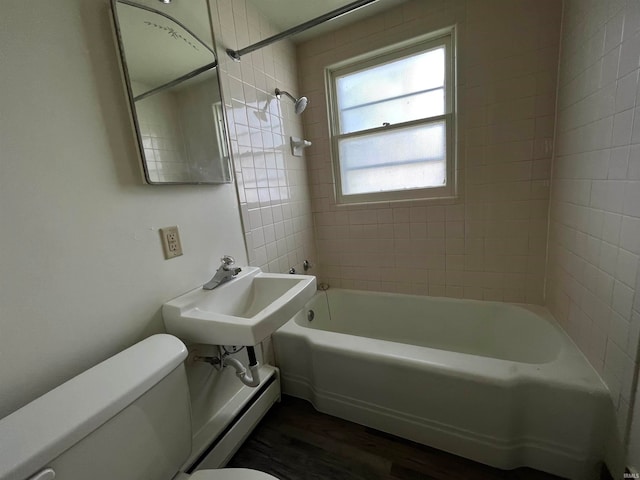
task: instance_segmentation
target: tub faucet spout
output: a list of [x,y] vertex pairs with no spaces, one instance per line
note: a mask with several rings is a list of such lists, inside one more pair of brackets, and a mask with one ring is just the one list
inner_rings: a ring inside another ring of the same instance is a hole
[[217,270],[214,276],[210,281],[203,285],[203,289],[211,290],[233,279],[237,274],[241,272],[241,268],[233,266],[235,262],[232,256],[226,255],[221,258],[222,264]]

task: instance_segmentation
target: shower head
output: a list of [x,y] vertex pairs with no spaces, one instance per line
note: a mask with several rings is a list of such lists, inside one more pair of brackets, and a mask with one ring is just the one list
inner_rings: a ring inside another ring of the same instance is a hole
[[295,102],[294,109],[295,113],[299,115],[300,114],[305,110],[308,104],[308,99],[306,96],[302,96]]
[[307,97],[303,96],[297,99],[287,92],[276,88],[274,93],[279,100],[283,94],[290,98],[294,103],[294,110],[297,115],[301,114],[306,108],[308,104],[308,100]]

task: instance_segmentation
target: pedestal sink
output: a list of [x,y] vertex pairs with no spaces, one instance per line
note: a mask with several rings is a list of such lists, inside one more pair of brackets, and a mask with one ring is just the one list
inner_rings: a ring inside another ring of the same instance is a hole
[[316,289],[316,281],[315,276],[265,273],[256,267],[245,267],[235,278],[212,290],[205,290],[199,287],[163,304],[162,313],[167,332],[187,341],[217,345],[240,345],[253,346],[258,344],[290,319],[313,295]]

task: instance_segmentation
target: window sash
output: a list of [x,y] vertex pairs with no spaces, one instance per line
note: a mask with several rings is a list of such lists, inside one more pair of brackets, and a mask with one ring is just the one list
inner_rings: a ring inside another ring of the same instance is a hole
[[[393,125],[429,118],[445,114],[445,102],[446,92],[444,87],[429,90],[410,95],[414,98],[413,112],[406,111],[399,114],[396,109],[401,109],[402,105],[397,105],[399,99],[400,102],[410,96],[395,97],[361,106],[353,107],[340,110],[340,134],[343,135],[347,133],[358,132],[384,125]],[[354,128],[354,122],[362,124],[371,125],[360,128]],[[385,104],[384,113],[377,111],[376,107]],[[389,110],[389,104],[396,103],[396,107],[393,110]],[[420,109],[420,115],[416,115],[415,109]],[[425,111],[432,114],[425,116]],[[365,121],[360,117],[364,115]],[[377,121],[374,127],[373,121]],[[402,120],[397,119],[402,116]],[[423,105],[419,105],[422,101]]]
[[388,132],[397,129],[403,129],[408,127],[433,123],[451,118],[452,114],[446,114],[435,116],[394,124],[367,129],[341,134],[335,135],[335,139],[341,140],[346,138],[350,138],[369,135],[377,133]]
[[[429,45],[418,45],[423,48],[412,48],[378,57],[378,61],[372,64],[365,62],[356,63],[353,68],[349,67],[334,71],[333,82],[338,113],[338,133],[362,130],[387,123],[399,123],[447,113],[446,96],[446,82],[447,46],[446,42],[429,42]],[[363,112],[364,116],[360,118],[357,112]]]
[[[445,128],[445,184],[441,186],[435,186],[408,188],[392,190],[372,191],[364,193],[343,193],[342,163],[334,165],[334,176],[336,184],[336,199],[338,204],[351,204],[390,201],[415,200],[425,198],[447,198],[455,195],[455,165],[451,160],[454,146],[453,131],[453,125],[454,119],[452,114],[445,115],[423,120],[408,122],[402,124],[343,135],[339,138],[334,138],[335,155],[340,149],[340,140],[362,137],[398,130],[411,126],[426,126],[440,122],[444,122]],[[412,162],[393,162],[394,165],[400,166]]]
[[[438,198],[451,197],[456,194],[455,169],[455,125],[454,104],[455,95],[454,86],[454,61],[453,44],[454,34],[453,29],[440,32],[431,38],[388,52],[327,70],[327,92],[329,100],[329,112],[331,137],[336,200],[338,204],[347,204],[386,201],[417,200],[424,198]],[[341,112],[338,108],[336,79],[340,76],[374,67],[383,63],[397,60],[441,47],[445,48],[445,65],[444,96],[445,110],[444,114],[350,132],[342,133],[340,121]],[[342,187],[340,149],[340,142],[347,139],[379,133],[387,133],[412,126],[428,125],[440,121],[445,121],[446,167],[446,182],[442,187],[411,188],[377,192],[350,194],[343,194]]]

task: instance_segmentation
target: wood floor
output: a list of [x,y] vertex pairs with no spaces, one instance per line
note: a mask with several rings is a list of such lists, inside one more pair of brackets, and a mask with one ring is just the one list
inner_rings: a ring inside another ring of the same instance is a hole
[[327,415],[317,412],[310,403],[284,395],[282,402],[272,408],[227,466],[239,468],[252,468],[266,472],[282,480],[498,480],[554,480],[560,477],[525,468],[508,471],[499,470],[456,456]]

